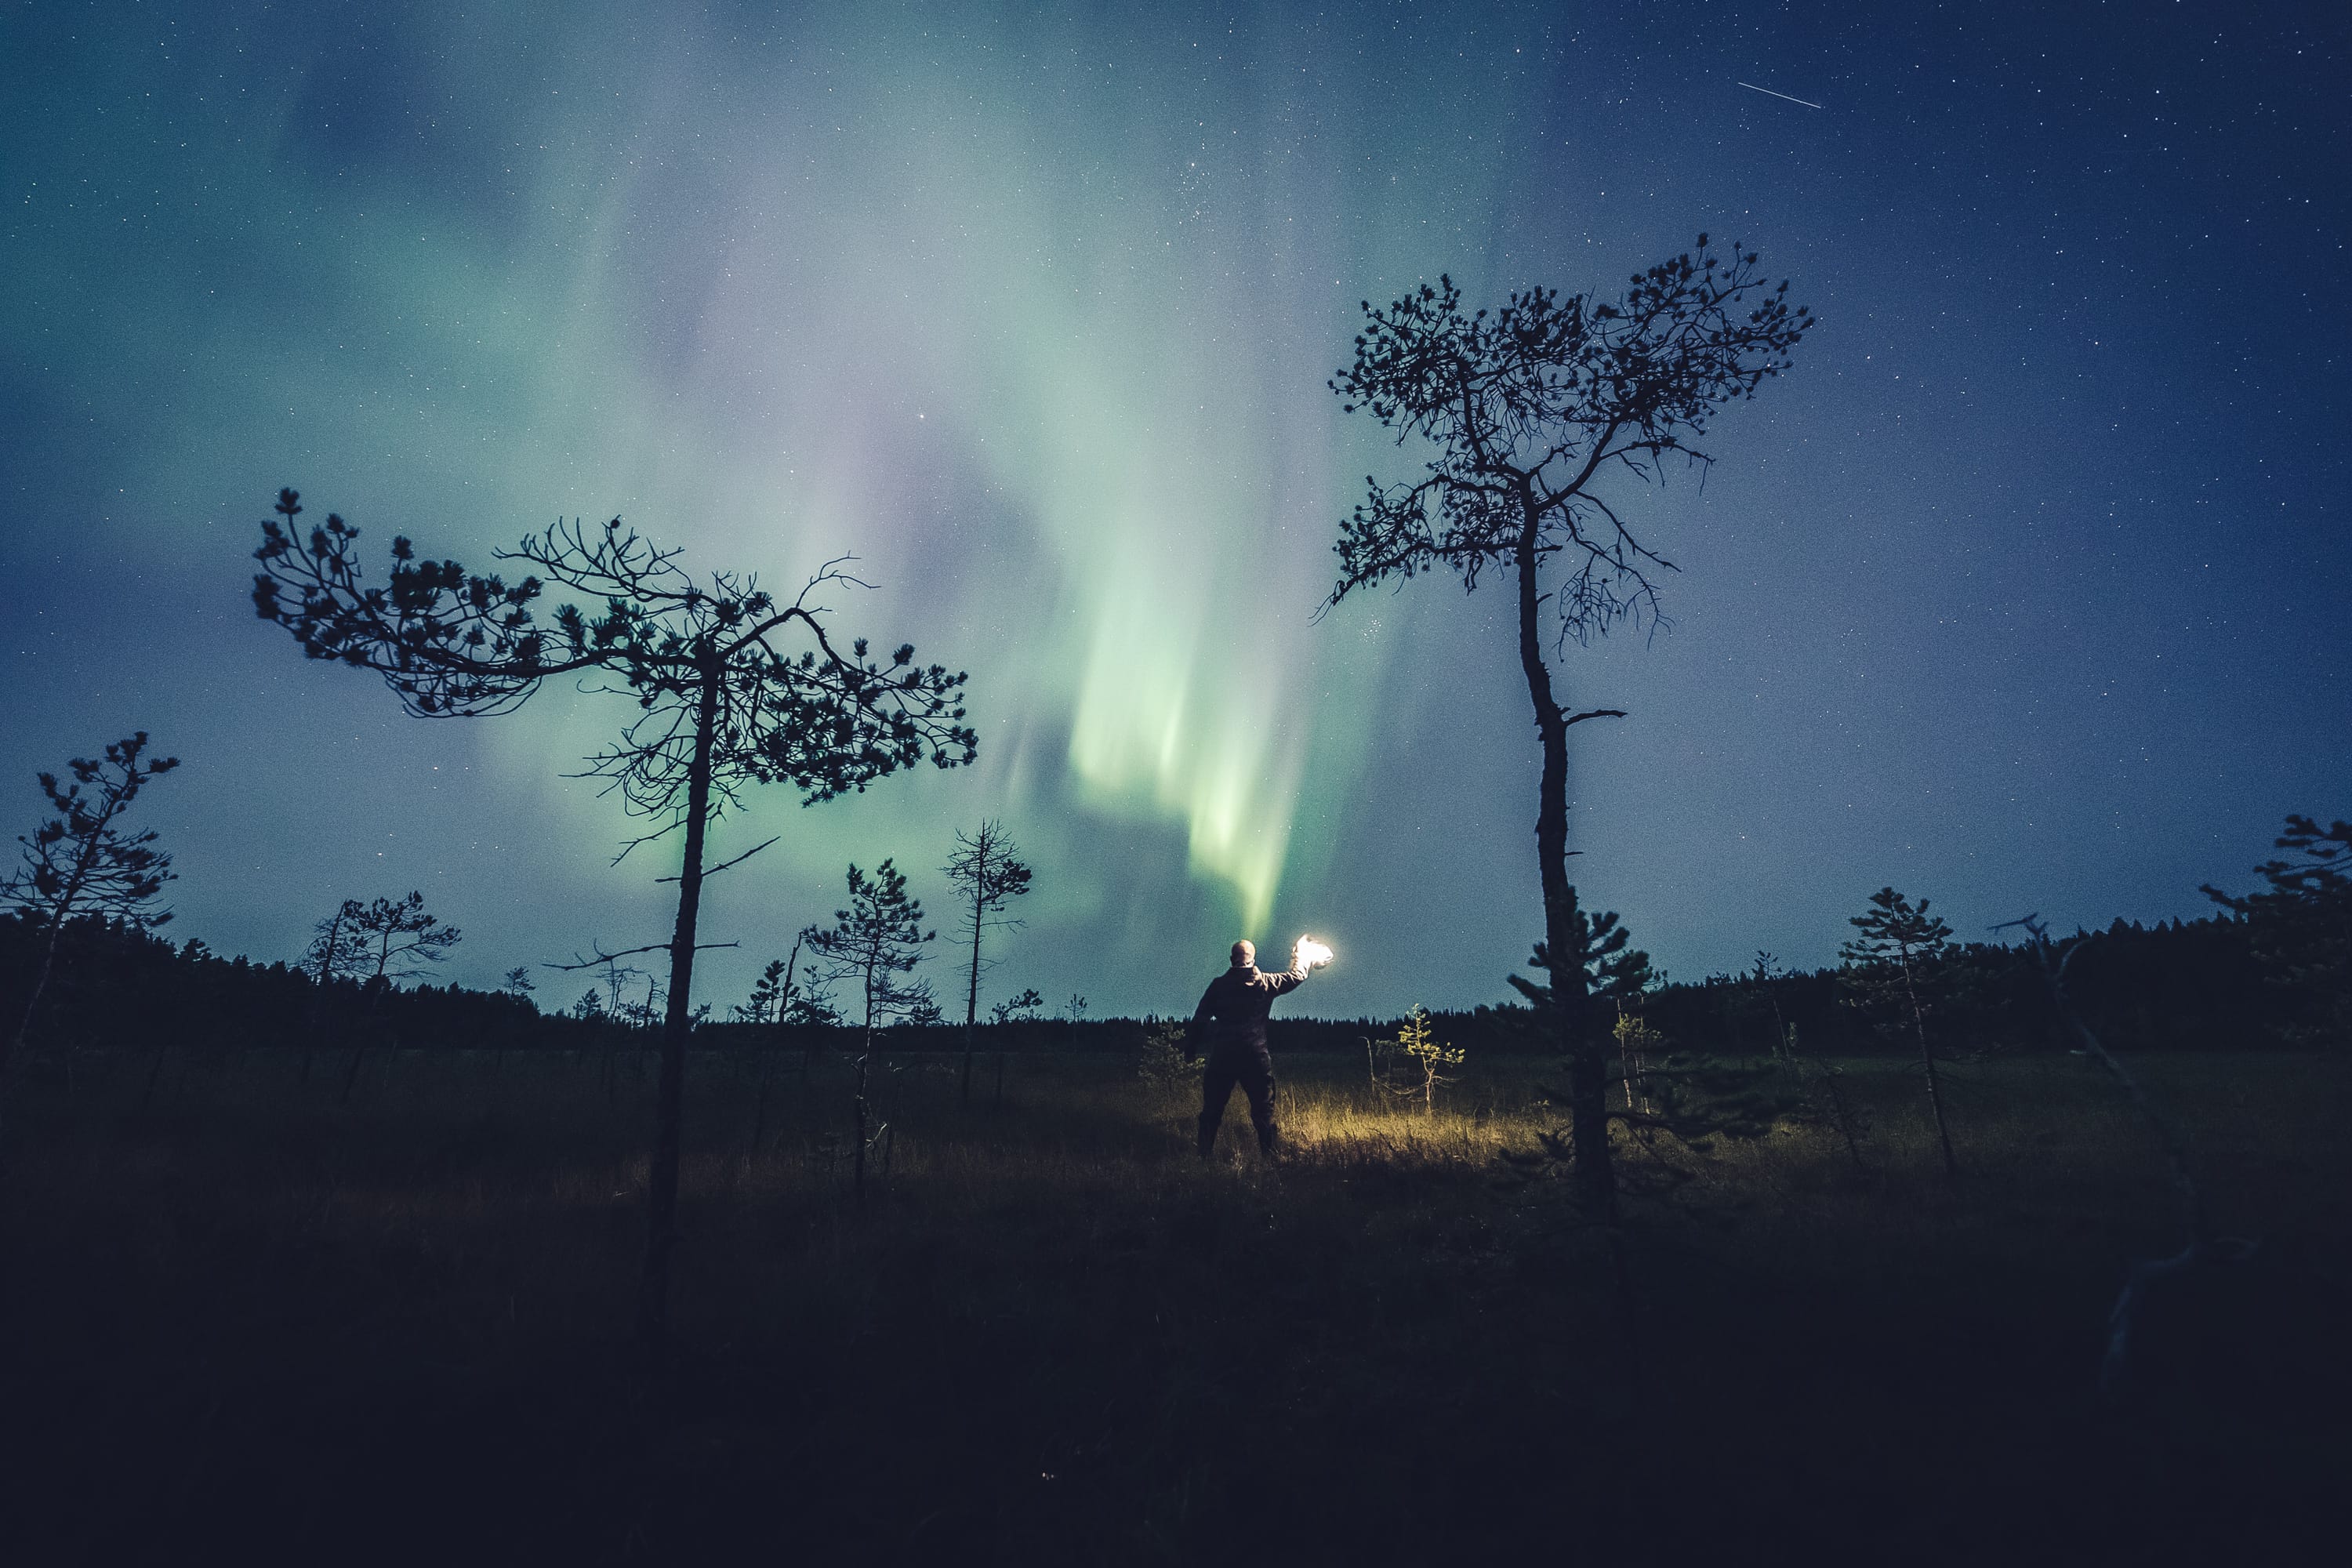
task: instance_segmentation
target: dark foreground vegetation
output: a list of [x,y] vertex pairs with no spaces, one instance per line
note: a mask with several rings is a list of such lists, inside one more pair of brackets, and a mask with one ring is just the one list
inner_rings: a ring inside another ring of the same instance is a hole
[[[1896,1058],[1841,1064],[1870,1127],[1866,1170],[1818,1122],[1670,1157],[1687,1179],[1627,1205],[1623,1282],[1559,1178],[1512,1184],[1499,1158],[1553,1121],[1525,1065],[1472,1059],[1429,1115],[1370,1088],[1361,1054],[1285,1058],[1286,1162],[1190,1157],[1188,1099],[1114,1054],[1015,1053],[1001,1103],[961,1101],[952,1054],[886,1053],[872,1098],[884,1127],[863,1213],[850,1205],[844,1135],[851,1066],[834,1051],[766,1060],[705,1050],[691,1061],[672,1354],[652,1363],[626,1349],[644,1222],[653,1053],[429,1050],[373,1056],[352,1089],[286,1049],[171,1052],[112,1046],[19,1078],[1,1194],[0,1402],[13,1436],[0,1491],[15,1561],[626,1561],[1389,1562],[1544,1551],[1573,1516],[1618,1550],[1661,1561],[2318,1561],[2352,1455],[2342,1328],[2352,1274],[2352,1063],[2341,1052],[2143,1056],[2136,1065],[2189,1136],[2219,1228],[2261,1248],[2152,1301],[2132,1386],[2108,1400],[2095,1388],[2108,1309],[2130,1263],[2176,1247],[2162,1162],[2144,1125],[2085,1059],[2055,1053],[1952,1064],[1946,1083],[1963,1177],[1944,1177],[1914,1079]],[[1664,1166],[1628,1147],[1629,1187],[1659,1186]]]

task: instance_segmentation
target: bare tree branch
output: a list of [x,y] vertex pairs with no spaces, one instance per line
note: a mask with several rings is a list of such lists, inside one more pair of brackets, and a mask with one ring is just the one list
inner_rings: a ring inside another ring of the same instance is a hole
[[[596,968],[624,957],[656,952],[667,952],[671,951],[672,943],[657,942],[606,953],[599,946],[594,958],[568,963],[542,961],[541,966],[562,972],[572,972]],[[697,943],[693,951],[698,952],[740,947],[740,941],[719,943]]]
[[[706,879],[740,864],[781,839],[779,835],[727,861],[707,868],[703,874]],[[667,883],[680,880],[676,877],[656,878],[657,882]]]

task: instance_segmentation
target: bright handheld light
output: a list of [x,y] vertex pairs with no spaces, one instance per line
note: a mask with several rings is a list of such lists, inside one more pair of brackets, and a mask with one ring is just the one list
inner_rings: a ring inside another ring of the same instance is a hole
[[1333,950],[1328,945],[1316,942],[1310,936],[1301,935],[1294,948],[1294,963],[1305,969],[1314,969],[1329,963],[1333,958]]

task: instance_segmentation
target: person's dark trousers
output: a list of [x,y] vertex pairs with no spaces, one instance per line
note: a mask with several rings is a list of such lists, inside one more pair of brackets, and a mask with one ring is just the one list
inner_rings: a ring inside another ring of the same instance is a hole
[[1240,1042],[1215,1044],[1209,1052],[1203,1079],[1203,1105],[1199,1120],[1199,1152],[1205,1157],[1213,1149],[1231,1091],[1237,1084],[1247,1095],[1251,1118],[1262,1152],[1273,1152],[1277,1132],[1274,1113],[1274,1074],[1265,1045]]

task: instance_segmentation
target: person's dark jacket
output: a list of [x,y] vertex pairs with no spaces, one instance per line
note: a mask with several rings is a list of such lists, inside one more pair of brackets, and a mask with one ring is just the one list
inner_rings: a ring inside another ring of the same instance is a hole
[[1211,1051],[1221,1046],[1239,1046],[1262,1052],[1265,1046],[1265,1029],[1273,1000],[1303,984],[1307,972],[1297,966],[1283,973],[1267,973],[1251,963],[1234,965],[1210,982],[1192,1017],[1187,1036],[1188,1048],[1195,1055],[1201,1054],[1204,1042]]

